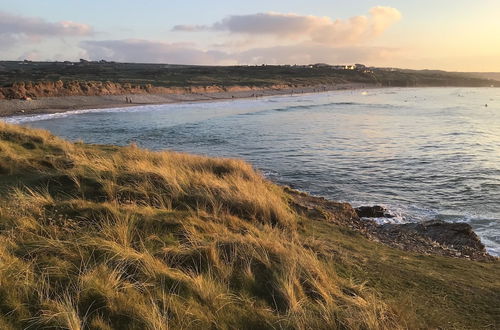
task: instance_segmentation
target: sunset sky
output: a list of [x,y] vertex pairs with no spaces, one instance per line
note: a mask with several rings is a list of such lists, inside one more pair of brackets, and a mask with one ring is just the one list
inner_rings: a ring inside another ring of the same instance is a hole
[[51,1],[29,0],[18,1],[0,0],[0,60],[30,59],[35,60],[77,60],[81,58],[96,60],[101,59],[131,62],[145,62],[191,64],[304,64],[322,62],[333,64],[364,63],[368,65],[421,69],[441,69],[453,71],[500,71],[500,0],[421,0],[417,1],[397,0],[378,1],[366,0],[347,1],[323,0],[181,1],[144,0],[140,1],[97,0]]

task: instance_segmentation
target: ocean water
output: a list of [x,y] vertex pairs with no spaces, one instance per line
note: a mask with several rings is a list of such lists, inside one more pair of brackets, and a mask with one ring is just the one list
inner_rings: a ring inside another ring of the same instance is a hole
[[490,253],[500,256],[500,89],[488,88],[411,88],[405,89],[380,89],[345,91],[220,102],[159,105],[117,109],[75,111],[67,113],[26,117],[11,117],[4,120],[50,130],[57,135],[73,140],[81,140],[91,143],[126,145],[132,143],[155,150],[167,149],[206,155],[243,158],[250,162],[272,180],[327,198],[351,202],[355,205],[383,204],[398,217],[389,221],[406,222],[434,219],[470,223],[486,245]]

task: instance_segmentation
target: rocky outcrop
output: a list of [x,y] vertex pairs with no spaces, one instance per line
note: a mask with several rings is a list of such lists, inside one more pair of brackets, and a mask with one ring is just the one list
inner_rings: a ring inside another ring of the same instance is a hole
[[301,215],[317,221],[328,221],[351,229],[370,239],[398,249],[422,254],[435,255],[486,261],[496,259],[486,252],[485,247],[469,225],[465,223],[449,223],[437,220],[420,223],[394,224],[386,224],[380,225],[370,219],[371,215],[375,217],[381,217],[388,212],[379,206],[373,207],[363,207],[362,211],[355,209],[348,203],[333,202],[321,197],[312,196],[286,187],[286,191],[290,197],[290,204]]
[[311,196],[311,195],[286,187],[285,191],[292,197],[290,201],[292,206],[295,210],[309,218],[316,219],[320,218],[332,222],[340,224],[352,224],[359,219],[353,207],[348,203],[337,202],[328,200],[322,197]]
[[358,217],[363,218],[361,217],[372,218],[393,218],[394,216],[389,213],[386,208],[377,205],[375,206],[362,206],[355,209],[356,213],[357,213]]
[[34,83],[30,82],[18,82],[9,87],[0,87],[0,99],[22,99],[48,97],[73,96],[91,96],[114,95],[137,94],[182,94],[211,93],[226,92],[257,91],[265,89],[279,89],[288,88],[291,86],[285,85],[276,85],[263,87],[249,86],[216,86],[218,85],[206,86],[172,87],[164,87],[154,86],[150,84],[142,85],[136,85],[128,83],[103,82],[95,81],[60,81],[52,81]]
[[461,255],[472,257],[485,254],[486,250],[480,239],[469,224],[465,223],[451,223],[435,220],[419,223],[397,224],[386,224],[380,227],[379,232],[390,237],[405,237],[409,239],[422,238],[428,240],[455,251]]

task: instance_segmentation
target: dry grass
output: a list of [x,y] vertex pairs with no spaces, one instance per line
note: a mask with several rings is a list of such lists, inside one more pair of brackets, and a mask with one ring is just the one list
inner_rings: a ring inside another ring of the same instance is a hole
[[407,315],[386,304],[374,290],[347,276],[338,276],[334,259],[322,256],[323,242],[304,238],[301,233],[304,221],[289,207],[284,189],[267,181],[248,164],[238,160],[215,159],[168,152],[149,152],[133,146],[122,148],[91,146],[66,142],[45,133],[0,123],[0,301],[0,328],[133,329],[389,329],[406,328],[415,315],[407,311]]
[[290,208],[283,190],[265,180],[246,163],[238,160],[215,159],[168,152],[154,153],[132,146],[108,152],[97,147],[70,144],[47,133],[1,124],[0,131],[0,162],[5,176],[13,180],[22,176],[30,177],[30,185],[12,182],[2,198],[0,290],[2,321],[12,327],[56,327],[72,329],[95,328],[106,329],[143,328],[147,329],[210,328],[311,328],[394,328],[390,314],[369,290],[356,286],[356,296],[345,294],[344,286],[352,286],[336,276],[312,251],[302,246],[297,238],[298,217]]

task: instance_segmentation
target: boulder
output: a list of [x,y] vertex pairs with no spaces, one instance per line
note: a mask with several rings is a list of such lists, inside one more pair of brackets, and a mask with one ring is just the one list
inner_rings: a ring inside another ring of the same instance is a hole
[[398,224],[399,225],[387,224],[382,226],[383,231],[401,234],[408,236],[419,236],[437,243],[443,246],[449,247],[468,255],[472,253],[485,253],[485,247],[476,233],[475,233],[470,225],[466,223],[451,223],[438,220],[425,221],[427,222],[418,223]]
[[363,206],[356,208],[355,209],[356,212],[359,218],[393,218],[394,216],[388,213],[387,209],[381,206],[377,205],[373,206]]

